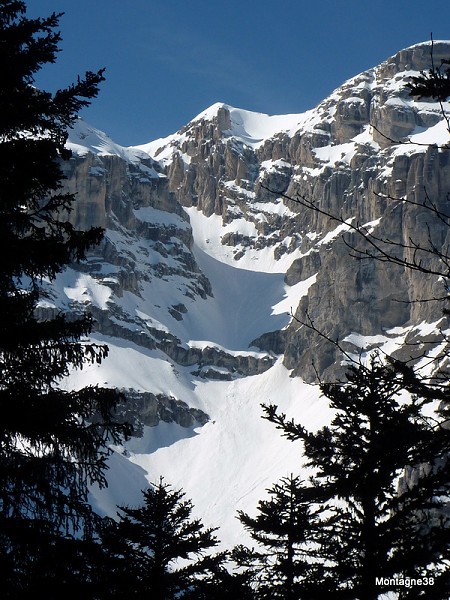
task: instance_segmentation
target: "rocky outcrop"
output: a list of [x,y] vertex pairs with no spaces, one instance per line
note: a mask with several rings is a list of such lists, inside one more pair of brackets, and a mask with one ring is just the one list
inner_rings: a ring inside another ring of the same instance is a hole
[[135,437],[142,437],[144,432],[144,426],[153,427],[157,425],[162,421],[166,423],[175,423],[185,428],[189,428],[203,425],[209,421],[209,417],[201,410],[189,407],[186,403],[178,399],[161,394],[156,394],[145,392],[138,392],[134,390],[121,390],[121,393],[126,397],[126,402],[120,404],[116,411],[115,418],[120,422],[126,422],[132,426],[132,435]]
[[116,155],[95,155],[89,152],[81,155],[75,155],[68,161],[62,162],[62,168],[65,179],[65,188],[68,192],[78,194],[71,217],[72,222],[82,230],[92,226],[110,227],[115,228],[118,221],[123,227],[132,228],[137,221],[132,209],[151,206],[156,209],[179,215],[181,219],[187,219],[171,192],[166,178],[155,176],[154,169],[155,163],[148,158],[135,164]]
[[[275,360],[273,356],[260,356],[249,354],[231,354],[212,345],[203,348],[195,347],[186,347],[179,338],[167,331],[151,327],[144,320],[137,318],[130,320],[128,316],[123,314],[119,315],[114,307],[107,311],[89,305],[88,310],[94,317],[96,324],[96,330],[102,334],[127,340],[139,346],[152,350],[156,349],[161,351],[175,363],[181,366],[193,367],[193,372],[205,378],[230,380],[242,376],[250,376],[265,372],[274,364]],[[176,311],[175,320],[181,320],[183,313]],[[172,306],[168,312],[173,312]]]

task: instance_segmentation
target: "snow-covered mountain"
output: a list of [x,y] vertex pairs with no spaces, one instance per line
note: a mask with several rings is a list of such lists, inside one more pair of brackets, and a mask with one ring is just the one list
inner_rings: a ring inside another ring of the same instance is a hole
[[[334,377],[342,362],[334,347],[292,318],[306,313],[327,336],[340,339],[349,352],[357,353],[378,346],[389,352],[404,352],[404,342],[426,337],[431,342],[442,314],[438,303],[403,303],[439,294],[439,281],[373,261],[355,261],[341,237],[356,222],[393,240],[421,239],[428,234],[422,211],[403,200],[407,197],[421,201],[426,193],[443,203],[450,191],[449,153],[438,148],[450,137],[440,104],[409,98],[405,85],[410,77],[430,65],[430,44],[421,44],[404,50],[382,64],[346,82],[315,109],[298,115],[269,116],[215,103],[172,136],[132,148],[118,146],[106,135],[80,120],[68,139],[74,157],[63,165],[67,189],[79,193],[72,219],[81,228],[99,224],[106,229],[105,240],[85,264],[66,269],[49,288],[40,308],[43,316],[56,310],[89,309],[97,320],[95,338],[110,345],[110,356],[103,363],[72,374],[67,386],[95,383],[123,388],[130,398],[127,417],[136,424],[136,436],[113,456],[108,492],[93,491],[93,500],[103,512],[114,513],[115,503],[138,503],[141,488],[163,475],[175,487],[183,487],[206,526],[218,526],[225,547],[242,540],[243,532],[235,516],[237,508],[252,512],[265,489],[281,477],[299,470],[300,450],[261,418],[260,403],[274,403],[308,427],[317,428],[331,416],[314,383],[316,369],[325,377]],[[319,213],[305,209],[280,194],[295,198],[298,193],[312,199],[324,210],[340,214],[347,223],[337,224]],[[434,42],[434,61],[450,56],[450,42]],[[438,244],[446,245],[448,233],[445,227],[432,231]]]

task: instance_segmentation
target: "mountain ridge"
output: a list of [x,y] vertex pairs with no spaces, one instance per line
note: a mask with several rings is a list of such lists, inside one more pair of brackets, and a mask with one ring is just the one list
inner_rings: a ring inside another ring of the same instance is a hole
[[[316,373],[333,380],[342,369],[342,359],[335,347],[300,323],[307,315],[327,338],[339,339],[349,354],[357,356],[377,347],[404,356],[414,341],[434,341],[439,348],[438,326],[443,324],[440,302],[408,303],[426,296],[439,296],[440,281],[371,261],[354,261],[341,235],[351,236],[350,223],[357,223],[399,242],[413,236],[420,241],[426,233],[423,214],[404,199],[424,200],[424,190],[444,202],[450,190],[450,159],[436,144],[449,137],[439,104],[410,98],[404,86],[410,77],[429,65],[429,42],[404,49],[380,65],[348,80],[314,109],[298,115],[268,116],[216,103],[170,137],[126,149],[81,120],[68,138],[74,157],[63,165],[66,189],[79,195],[71,220],[82,229],[97,224],[105,228],[105,239],[83,265],[74,265],[46,287],[47,297],[40,305],[41,316],[60,310],[90,310],[97,322],[94,338],[109,344],[111,354],[104,363],[71,375],[66,385],[80,386],[97,382],[121,388],[133,398],[133,415],[139,434],[128,445],[118,449],[110,479],[142,476],[155,482],[162,473],[173,485],[184,488],[207,525],[220,525],[226,546],[241,539],[234,510],[251,511],[264,492],[277,478],[297,471],[299,454],[261,417],[260,402],[273,402],[308,427],[322,426],[330,415],[315,386]],[[95,504],[106,513],[114,502],[127,503],[126,492],[114,483],[112,496],[95,492]],[[295,202],[295,197],[307,196],[326,212],[338,214],[344,222],[338,223]],[[435,59],[450,55],[450,42],[434,42]],[[448,233],[442,225],[432,230],[444,248]]]

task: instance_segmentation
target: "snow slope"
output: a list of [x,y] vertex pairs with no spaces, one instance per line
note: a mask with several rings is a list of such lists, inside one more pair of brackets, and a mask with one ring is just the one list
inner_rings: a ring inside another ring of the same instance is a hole
[[72,375],[70,385],[84,385],[100,381],[105,385],[139,388],[154,392],[167,391],[208,413],[211,420],[202,427],[189,429],[175,424],[160,423],[157,427],[146,427],[143,438],[134,438],[122,448],[118,448],[110,462],[109,489],[101,491],[94,490],[92,497],[94,504],[100,512],[114,515],[116,504],[139,504],[139,490],[145,486],[145,481],[154,482],[162,475],[169,484],[183,489],[195,505],[194,514],[202,519],[206,526],[220,527],[218,535],[224,547],[231,547],[247,538],[235,516],[238,509],[253,513],[265,490],[281,477],[299,473],[301,446],[284,439],[272,424],[262,418],[261,403],[277,404],[281,410],[311,429],[315,429],[327,422],[330,416],[325,399],[319,397],[318,388],[304,383],[297,378],[291,378],[279,359],[274,366],[263,374],[230,381],[206,381],[194,376],[188,368],[175,367],[160,357],[130,344],[126,345],[113,338],[95,338],[101,342],[107,342],[112,353],[100,367],[90,367],[82,373]]
[[[272,424],[263,419],[261,405],[273,403],[309,427],[316,428],[327,420],[327,403],[319,397],[318,389],[290,376],[279,357],[272,368],[262,374],[225,381],[206,380],[194,374],[191,367],[182,367],[173,363],[160,350],[149,350],[125,340],[97,335],[93,339],[110,347],[110,355],[101,365],[92,365],[72,374],[65,385],[77,387],[96,384],[171,395],[209,414],[210,420],[204,427],[188,428],[161,422],[157,427],[146,427],[143,438],[134,438],[117,450],[110,461],[109,486],[106,490],[92,489],[92,501],[101,513],[114,515],[116,504],[139,504],[139,490],[163,476],[173,486],[184,489],[195,505],[195,514],[208,526],[221,527],[217,534],[225,548],[244,541],[245,535],[236,515],[237,510],[254,511],[265,490],[281,477],[300,471],[300,447],[284,439]],[[261,356],[265,354],[248,347],[252,340],[263,333],[285,327],[291,318],[289,313],[313,282],[315,277],[290,288],[283,282],[283,272],[296,255],[285,258],[281,266],[266,250],[254,251],[238,269],[219,242],[223,230],[221,221],[213,216],[208,219],[195,210],[188,209],[193,229],[195,259],[212,284],[213,297],[194,301],[176,330],[187,347],[217,346],[232,354]],[[109,299],[96,281],[86,275],[67,272],[66,279],[60,276],[58,290],[70,299],[85,299],[103,306]],[[139,307],[147,317],[156,319],[151,289]],[[124,303],[122,307],[130,311],[138,309]],[[170,286],[177,286],[173,281],[164,292],[170,297]]]

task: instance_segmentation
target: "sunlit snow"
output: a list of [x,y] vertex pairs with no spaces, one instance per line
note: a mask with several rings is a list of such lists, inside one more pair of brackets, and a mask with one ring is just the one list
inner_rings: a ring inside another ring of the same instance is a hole
[[[235,516],[238,509],[253,513],[266,488],[283,476],[301,473],[301,446],[283,439],[274,426],[262,418],[261,403],[273,403],[308,429],[316,429],[330,421],[332,414],[318,388],[291,377],[280,356],[270,355],[273,366],[259,375],[219,380],[204,379],[191,367],[181,367],[160,350],[149,349],[125,339],[97,334],[91,338],[110,347],[109,357],[100,365],[90,365],[72,374],[63,385],[78,387],[97,384],[171,396],[207,413],[211,420],[204,426],[184,428],[174,423],[161,423],[155,427],[145,427],[142,438],[135,438],[116,450],[110,461],[108,490],[91,489],[92,502],[102,514],[115,515],[115,504],[140,503],[140,489],[163,476],[168,483],[183,489],[194,504],[194,513],[208,526],[220,526],[218,536],[226,548],[249,540]],[[143,278],[137,295],[126,289],[120,297],[113,295],[117,267],[106,265],[100,279],[68,269],[56,279],[50,296],[41,302],[43,307],[70,307],[73,303],[90,304],[104,311],[113,303],[118,311],[131,318],[120,323],[131,332],[145,327],[177,337],[182,350],[212,347],[230,356],[259,358],[269,356],[251,344],[262,334],[286,329],[301,299],[315,283],[318,273],[290,287],[284,282],[285,274],[294,261],[320,249],[351,228],[352,218],[327,233],[305,232],[311,248],[303,255],[299,248],[275,258],[273,245],[259,248],[249,245],[236,261],[236,246],[223,244],[224,235],[237,234],[254,240],[258,235],[257,226],[271,215],[290,217],[295,216],[280,197],[271,202],[255,202],[255,190],[240,180],[221,181],[217,183],[223,191],[252,205],[252,219],[248,219],[239,203],[228,207],[230,219],[214,214],[207,217],[195,207],[187,207],[180,216],[150,207],[134,208],[134,217],[142,224],[187,230],[192,227],[193,241],[192,253],[199,268],[211,283],[212,295],[204,297],[187,293],[186,280],[180,274]],[[375,96],[370,110],[376,110],[381,88],[389,94],[385,106],[407,111],[418,110],[439,116],[441,108],[437,102],[419,102],[397,96],[413,71],[382,81],[373,69],[350,80],[312,111],[288,115],[266,115],[218,103],[199,113],[181,132],[127,149],[113,142],[107,135],[79,120],[70,132],[68,147],[77,155],[119,156],[148,177],[164,177],[164,168],[177,159],[186,170],[191,162],[188,135],[199,125],[218,121],[222,110],[229,112],[229,127],[220,132],[224,142],[257,150],[271,137],[313,133],[325,139],[336,116],[337,103],[365,108],[359,93],[369,89]],[[297,182],[320,176],[326,168],[348,168],[361,145],[379,152],[372,127],[366,122],[355,136],[341,144],[310,147],[313,160],[309,165],[291,163],[283,159],[263,161],[258,168],[267,175],[292,171]],[[374,336],[364,336],[355,330],[344,339],[353,358],[362,359],[375,347],[386,353],[394,352],[414,332],[426,335],[435,331],[439,323],[422,323],[415,327],[394,328]],[[442,146],[449,143],[448,124],[442,118],[436,125],[413,130],[407,144],[395,144],[386,150],[384,166],[377,177],[390,174],[396,155],[423,152],[431,142]],[[121,256],[136,258],[140,268],[151,273],[162,257],[151,244],[109,228],[105,236]],[[183,302],[187,312],[177,321],[167,308]],[[166,268],[180,268],[173,255],[164,258]],[[98,178],[104,175],[101,165],[93,165],[89,174]],[[380,218],[364,224],[371,231],[379,224]],[[281,242],[287,244],[296,237],[292,233]],[[225,368],[217,367],[217,373],[229,374]]]

